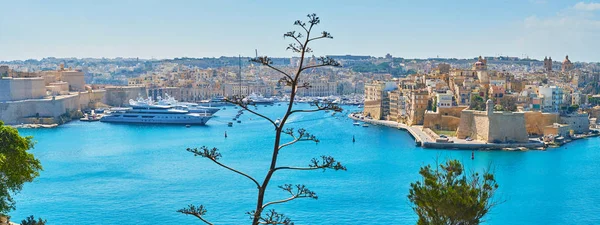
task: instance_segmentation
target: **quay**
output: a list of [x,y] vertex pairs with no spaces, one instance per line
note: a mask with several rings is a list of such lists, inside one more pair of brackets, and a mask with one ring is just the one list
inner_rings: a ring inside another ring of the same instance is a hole
[[405,124],[392,121],[387,121],[370,119],[360,116],[357,114],[349,114],[348,117],[354,120],[372,124],[385,126],[407,131],[415,141],[416,146],[426,148],[444,149],[467,150],[504,150],[511,149],[509,150],[526,149],[538,149],[543,150],[547,147],[546,144],[540,141],[531,140],[525,143],[488,143],[481,141],[474,140],[472,141],[461,140],[454,137],[449,137],[450,142],[436,142],[436,139],[440,137],[429,129],[423,129],[423,127],[418,125],[413,126],[409,126]]

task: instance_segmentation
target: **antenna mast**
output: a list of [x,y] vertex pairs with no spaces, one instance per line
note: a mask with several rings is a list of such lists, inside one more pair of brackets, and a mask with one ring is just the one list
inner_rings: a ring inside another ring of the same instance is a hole
[[242,71],[241,64],[241,55],[239,55],[239,69],[238,73],[239,87],[239,95],[242,96],[242,73],[241,69]]
[[[258,76],[261,70],[261,66],[260,65],[256,66],[258,67],[258,71],[259,72],[255,73],[255,82],[258,82],[259,78],[258,80]],[[258,58],[257,48],[256,50],[255,48],[255,57]]]

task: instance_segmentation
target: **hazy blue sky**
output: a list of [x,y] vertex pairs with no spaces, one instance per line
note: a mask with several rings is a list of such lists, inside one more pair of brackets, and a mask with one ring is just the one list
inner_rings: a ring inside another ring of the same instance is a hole
[[567,53],[573,61],[600,61],[600,2],[561,0],[488,0],[384,1],[333,1],[323,0],[281,1],[241,1],[221,0],[215,1],[141,0],[137,1],[117,0],[88,1],[74,0],[37,1],[19,0],[0,0],[0,60],[5,60],[53,57],[128,57],[152,58],[232,56],[240,54],[247,56],[254,55],[254,49],[258,49],[260,55],[279,56],[292,56],[291,52],[285,51],[288,41],[283,39],[282,34],[294,28],[293,23],[296,19],[304,19],[306,14],[314,12],[321,17],[322,22],[317,31],[326,30],[333,34],[334,39],[321,41],[314,45],[315,55],[328,54],[352,54],[382,56],[387,53],[404,58],[450,57],[465,58],[469,57],[503,55],[538,58],[549,56],[556,60],[562,60]]

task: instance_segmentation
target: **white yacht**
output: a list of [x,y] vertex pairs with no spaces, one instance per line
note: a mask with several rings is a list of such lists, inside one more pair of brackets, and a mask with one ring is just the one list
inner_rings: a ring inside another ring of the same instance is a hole
[[266,98],[261,95],[255,94],[257,93],[252,93],[242,100],[248,103],[255,104],[267,104],[269,105],[274,104],[275,100],[272,98]]
[[101,122],[124,123],[135,123],[158,124],[174,124],[197,125],[204,125],[213,116],[208,113],[192,113],[186,110],[177,109],[173,106],[167,105],[159,105],[153,104],[150,100],[146,101],[139,101],[130,100],[131,107],[127,108],[112,108],[109,113],[100,119]]
[[176,100],[172,97],[167,94],[165,99],[163,99],[159,97],[159,101],[157,103],[158,105],[162,105],[173,106],[177,109],[187,110],[191,113],[208,113],[213,114],[219,111],[221,109],[220,108],[204,106],[199,105],[199,104],[187,102],[180,102]]

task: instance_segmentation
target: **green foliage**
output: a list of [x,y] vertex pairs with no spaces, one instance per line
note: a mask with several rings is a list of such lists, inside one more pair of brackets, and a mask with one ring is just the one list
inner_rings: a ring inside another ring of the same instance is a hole
[[502,105],[498,104],[497,103],[494,107],[494,111],[504,111],[504,107]]
[[502,107],[502,111],[508,111],[513,112],[517,111],[516,98],[513,98],[515,97],[505,95],[504,97],[499,100],[499,103]]
[[392,63],[388,62],[384,62],[379,64],[374,64],[371,62],[360,62],[350,66],[353,71],[357,72],[361,72],[366,73],[364,72],[381,73],[388,73],[395,77],[399,77],[403,75],[406,75],[408,71],[404,71],[402,67],[398,65],[396,66],[392,66]]
[[0,213],[6,213],[15,208],[15,202],[12,195],[19,192],[22,188],[24,183],[33,181],[35,177],[39,176],[39,172],[42,168],[41,163],[32,154],[27,152],[29,149],[33,148],[32,136],[24,137],[20,136],[17,129],[4,125],[2,121],[0,121],[0,174],[2,175],[0,179]]
[[433,98],[431,98],[433,99],[429,101],[430,105],[430,109],[431,111],[436,112],[437,110],[437,98],[435,97]]
[[575,104],[570,106],[569,105],[568,112],[570,113],[578,111],[579,107],[579,105]]
[[599,105],[600,102],[600,98],[595,97],[591,96],[588,96],[588,102],[593,106]]
[[31,216],[27,217],[26,220],[21,220],[23,221],[19,224],[22,225],[45,225],[47,221],[48,220],[43,220],[42,218],[38,218],[37,222],[32,214]]
[[433,225],[444,224],[448,225],[469,224],[478,224],[484,221],[481,219],[488,213],[491,208],[497,204],[493,199],[494,194],[498,187],[493,174],[486,171],[481,175],[478,173],[465,174],[463,165],[457,160],[448,160],[445,164],[441,164],[434,169],[429,165],[422,167],[419,172],[423,179],[412,184],[408,197],[413,204],[413,209],[419,217],[417,225]]
[[472,95],[471,98],[470,105],[470,109],[472,110],[485,111],[486,106],[484,98],[478,95]]

